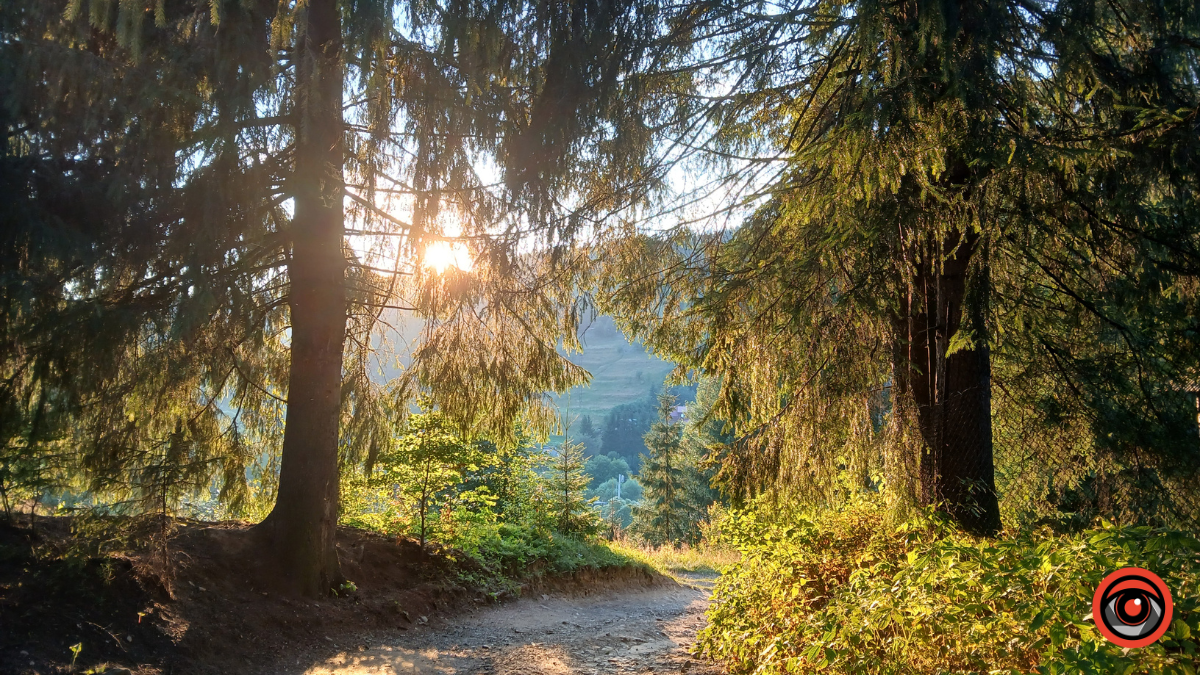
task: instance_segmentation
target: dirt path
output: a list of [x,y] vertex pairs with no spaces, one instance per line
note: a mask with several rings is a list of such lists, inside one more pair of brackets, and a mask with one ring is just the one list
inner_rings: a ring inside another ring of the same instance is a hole
[[281,664],[280,674],[388,675],[431,674],[454,675],[571,675],[681,673],[692,675],[719,675],[719,669],[688,654],[697,632],[703,625],[712,580],[699,577],[686,585],[612,591],[587,597],[543,595],[451,618],[443,622],[420,625],[400,636],[363,638],[361,643],[319,663]]

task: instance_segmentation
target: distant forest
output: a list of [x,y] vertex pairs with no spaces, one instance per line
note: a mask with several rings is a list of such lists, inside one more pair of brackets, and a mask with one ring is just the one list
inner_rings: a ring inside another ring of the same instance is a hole
[[645,396],[632,402],[616,405],[603,418],[595,419],[589,415],[582,417],[574,427],[574,440],[584,444],[587,457],[616,455],[627,462],[631,471],[636,474],[640,466],[640,455],[647,452],[644,438],[657,418],[658,396],[665,391],[675,396],[680,407],[695,400],[696,385],[663,387],[660,383],[648,388]]

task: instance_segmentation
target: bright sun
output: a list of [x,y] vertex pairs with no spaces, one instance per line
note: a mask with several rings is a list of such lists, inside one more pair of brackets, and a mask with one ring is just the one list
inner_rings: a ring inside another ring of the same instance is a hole
[[423,261],[424,266],[435,269],[438,274],[443,272],[449,267],[453,266],[462,271],[470,271],[472,264],[470,254],[466,247],[460,243],[451,244],[445,241],[436,241],[427,245],[424,252]]

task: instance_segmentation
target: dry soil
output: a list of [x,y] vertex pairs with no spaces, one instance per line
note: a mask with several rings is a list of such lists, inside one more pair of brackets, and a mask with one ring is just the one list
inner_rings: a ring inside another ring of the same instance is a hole
[[568,675],[682,673],[693,675],[718,675],[716,667],[691,655],[690,649],[703,622],[712,579],[695,576],[681,580],[683,584],[613,587],[585,596],[574,594],[545,594],[434,621],[417,620],[417,626],[401,636],[391,632],[362,637],[358,644],[316,662],[281,663],[275,672],[281,675],[405,675],[414,674],[475,675]]

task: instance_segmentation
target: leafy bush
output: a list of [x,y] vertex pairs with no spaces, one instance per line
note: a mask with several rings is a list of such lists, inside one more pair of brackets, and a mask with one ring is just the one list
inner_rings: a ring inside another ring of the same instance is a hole
[[410,415],[403,431],[385,451],[379,453],[368,470],[346,465],[341,486],[340,523],[390,534],[407,534],[416,538],[423,544],[430,539],[443,541],[454,536],[457,529],[494,521],[502,514],[511,520],[527,517],[540,497],[532,483],[538,479],[534,470],[541,459],[525,444],[502,451],[486,441],[466,439],[456,434],[443,415],[437,412]]
[[[588,492],[588,496],[596,498],[600,503],[605,503],[614,498],[617,492],[617,479],[611,477]],[[643,498],[643,490],[641,484],[635,479],[628,479],[621,486],[621,496],[625,501],[638,502]]]
[[626,460],[613,451],[605,455],[597,455],[590,458],[586,461],[585,471],[591,478],[590,488],[595,489],[607,482],[612,481],[614,486],[618,475],[624,474],[627,478],[631,475],[630,466]]
[[493,575],[511,579],[518,579],[543,573],[567,573],[582,569],[600,569],[608,567],[629,565],[632,561],[627,557],[614,551],[600,540],[563,534],[546,528],[532,525],[500,523],[488,525],[480,525],[466,529],[449,543],[465,552],[481,564]]
[[[728,515],[722,534],[742,552],[742,557],[719,581],[709,613],[710,625],[698,639],[701,651],[727,664],[733,673],[1123,673],[1195,673],[1200,582],[1200,542],[1185,532],[1143,527],[1118,527],[1104,521],[1096,528],[1072,534],[1057,534],[1048,527],[1011,532],[996,540],[976,539],[957,533],[929,514],[895,528],[887,525],[880,505],[865,500],[837,510],[770,524],[753,512]],[[1091,602],[1095,588],[1107,572],[1129,565],[1153,570],[1166,581],[1174,596],[1174,622],[1165,637],[1147,648],[1125,650],[1104,640],[1091,621]]]

